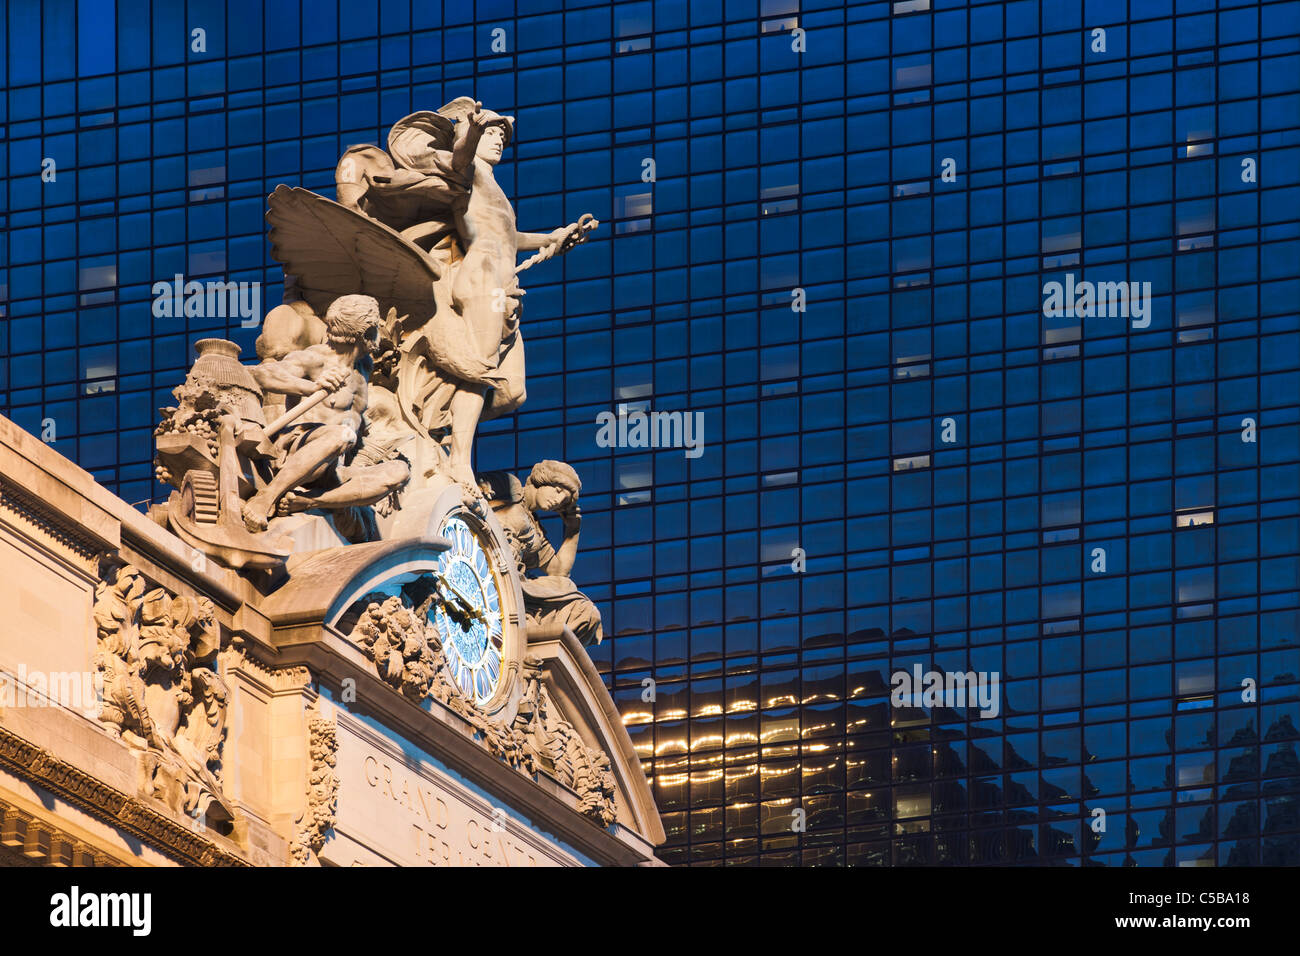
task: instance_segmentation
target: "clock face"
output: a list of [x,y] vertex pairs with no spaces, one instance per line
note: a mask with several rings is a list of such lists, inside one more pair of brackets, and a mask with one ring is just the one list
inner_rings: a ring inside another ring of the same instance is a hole
[[497,578],[476,535],[462,519],[452,516],[442,525],[441,534],[451,541],[451,547],[439,557],[439,571],[443,579],[442,590],[444,597],[462,610],[473,609],[474,619],[461,623],[451,616],[439,606],[432,614],[442,640],[449,673],[465,695],[481,706],[485,704],[496,694],[501,678],[504,648],[502,604]]

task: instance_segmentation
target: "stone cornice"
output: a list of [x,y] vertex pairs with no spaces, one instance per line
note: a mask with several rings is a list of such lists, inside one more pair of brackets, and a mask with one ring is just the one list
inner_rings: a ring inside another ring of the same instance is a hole
[[297,693],[312,683],[312,676],[308,668],[302,665],[278,665],[265,661],[251,650],[250,644],[237,637],[230,647],[223,651],[223,656],[230,671],[239,673],[271,694]]
[[33,865],[68,866],[120,867],[129,865],[124,861],[93,846],[91,842],[14,803],[0,801],[0,846],[20,855]]
[[107,785],[94,776],[0,726],[0,765],[81,808],[98,819],[134,835],[161,852],[183,864],[207,866],[249,866],[247,861],[141,801]]
[[3,497],[11,503],[6,508],[32,517],[51,534],[56,534],[76,543],[78,550],[96,552],[114,549],[120,544],[118,509],[133,510],[96,484],[92,476],[7,419],[0,417],[0,473],[3,477]]
[[74,521],[22,487],[6,479],[0,479],[0,509],[6,513],[10,523],[15,524],[30,536],[74,559],[84,570],[93,572],[98,555],[105,546],[103,539],[87,533]]

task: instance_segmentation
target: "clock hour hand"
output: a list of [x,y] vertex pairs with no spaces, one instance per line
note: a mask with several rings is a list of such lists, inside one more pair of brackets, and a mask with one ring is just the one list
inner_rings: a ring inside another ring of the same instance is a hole
[[[454,597],[460,616],[454,615],[464,631],[469,629],[469,622],[478,621],[486,624],[486,619],[481,609],[477,607],[456,588],[445,575],[438,575],[439,583],[449,589]],[[448,606],[454,602],[444,600]]]

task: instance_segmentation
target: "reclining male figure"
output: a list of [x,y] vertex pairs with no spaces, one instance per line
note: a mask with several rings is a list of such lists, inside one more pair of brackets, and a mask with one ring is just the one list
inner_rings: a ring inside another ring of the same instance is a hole
[[[285,456],[269,484],[245,503],[242,513],[246,527],[252,532],[266,530],[270,516],[318,508],[329,510],[373,504],[400,488],[409,479],[410,465],[401,456],[376,463],[344,464],[359,445],[368,399],[368,381],[356,364],[368,355],[380,321],[378,303],[368,295],[345,295],[333,301],[326,313],[327,342],[289,353],[278,361],[266,361],[249,369],[263,390],[303,399],[323,389],[329,394],[273,439]],[[306,494],[294,492],[301,486],[307,486]]]

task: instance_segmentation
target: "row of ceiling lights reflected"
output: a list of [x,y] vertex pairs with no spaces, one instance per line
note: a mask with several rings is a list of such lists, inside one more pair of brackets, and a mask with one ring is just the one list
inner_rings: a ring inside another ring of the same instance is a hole
[[[739,732],[725,735],[719,734],[700,735],[689,741],[685,738],[675,738],[661,739],[657,746],[647,741],[634,742],[634,748],[641,758],[657,757],[672,753],[692,753],[697,750],[712,750],[721,747],[731,748],[752,745],[766,746],[815,737],[832,728],[835,724],[823,723],[800,728],[797,720],[791,719],[761,733]],[[851,734],[861,732],[869,727],[867,719],[846,722],[844,733]],[[802,748],[805,753],[829,749],[831,744],[804,744]],[[796,747],[791,743],[791,751],[797,751]]]
[[[842,699],[840,695],[832,693],[813,693],[801,699],[792,694],[783,694],[768,698],[763,705],[764,709],[790,706],[837,702]],[[698,718],[755,712],[759,707],[759,702],[752,699],[742,698],[731,701],[726,708],[719,704],[703,704],[694,716]],[[636,709],[623,712],[623,723],[628,726],[650,723],[656,719],[655,711]],[[657,720],[662,721],[681,719],[691,716],[686,708],[672,708],[659,712]],[[846,697],[850,700],[870,696],[865,686],[857,686]],[[877,694],[888,693],[886,689],[873,692]]]

